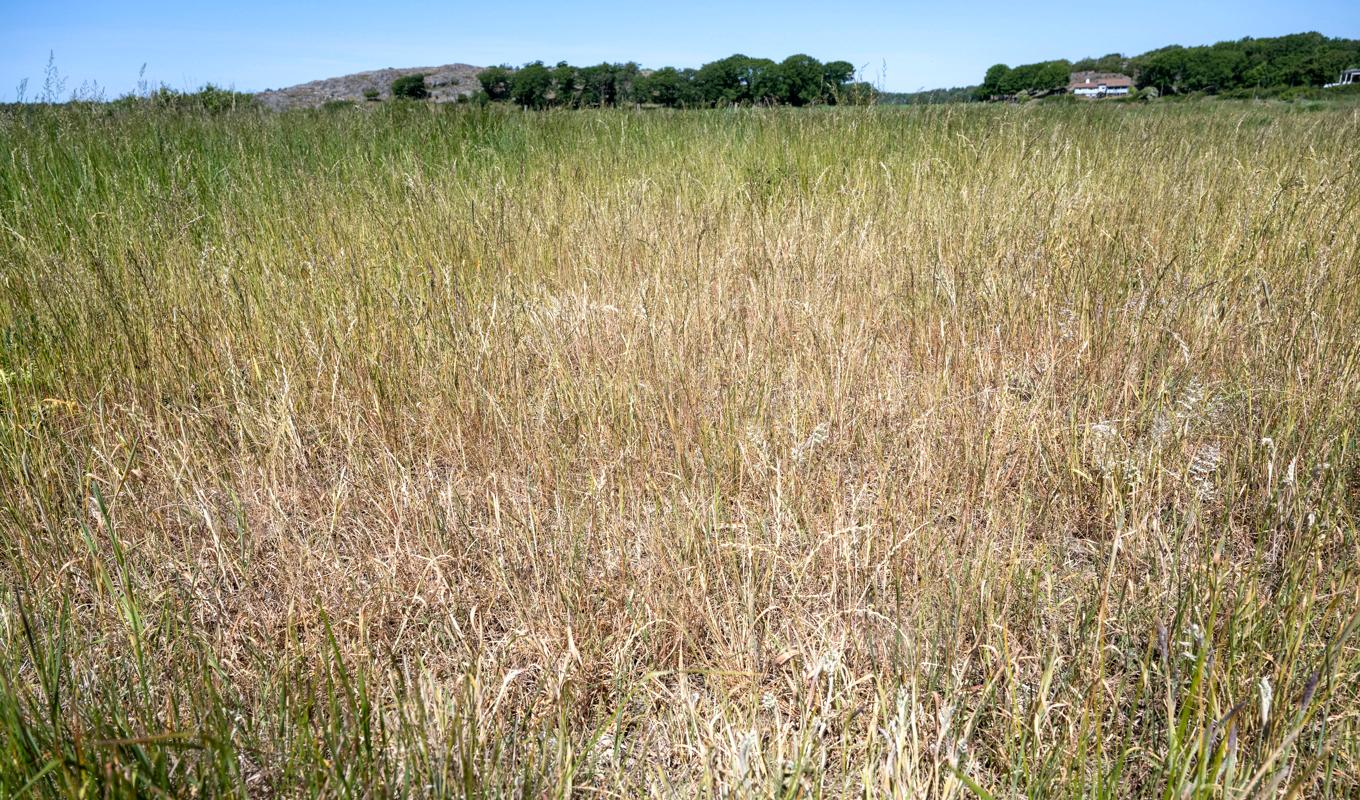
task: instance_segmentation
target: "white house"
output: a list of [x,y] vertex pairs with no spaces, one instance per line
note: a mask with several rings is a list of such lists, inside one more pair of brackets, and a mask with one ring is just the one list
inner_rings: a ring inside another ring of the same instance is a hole
[[1075,95],[1095,98],[1109,96],[1128,95],[1134,86],[1134,82],[1130,77],[1117,73],[1107,73],[1092,71],[1079,71],[1071,74],[1067,91]]

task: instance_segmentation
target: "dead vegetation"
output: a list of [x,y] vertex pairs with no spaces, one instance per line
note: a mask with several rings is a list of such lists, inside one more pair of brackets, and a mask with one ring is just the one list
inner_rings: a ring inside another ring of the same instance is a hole
[[1356,112],[1218,106],[1211,108],[1040,108],[528,114],[412,107],[362,115],[17,113],[0,119],[0,368],[0,576],[0,792],[148,794],[758,797],[1349,796],[1360,787],[1356,436],[1357,253]]

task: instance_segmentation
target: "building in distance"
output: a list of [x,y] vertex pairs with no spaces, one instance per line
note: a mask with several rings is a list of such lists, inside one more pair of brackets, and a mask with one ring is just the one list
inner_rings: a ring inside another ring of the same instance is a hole
[[1122,74],[1092,71],[1079,71],[1071,74],[1068,89],[1070,93],[1079,96],[1093,98],[1128,95],[1132,90],[1135,83],[1130,77]]
[[1351,85],[1360,85],[1360,69],[1347,69],[1342,72],[1337,82],[1326,84],[1324,88],[1328,88]]

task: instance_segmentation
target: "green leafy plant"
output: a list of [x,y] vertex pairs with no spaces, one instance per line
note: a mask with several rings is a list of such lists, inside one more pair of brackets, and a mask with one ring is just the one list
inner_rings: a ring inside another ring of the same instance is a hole
[[395,99],[422,100],[430,96],[429,90],[425,82],[426,75],[418,73],[400,77],[394,80],[391,85],[391,94]]

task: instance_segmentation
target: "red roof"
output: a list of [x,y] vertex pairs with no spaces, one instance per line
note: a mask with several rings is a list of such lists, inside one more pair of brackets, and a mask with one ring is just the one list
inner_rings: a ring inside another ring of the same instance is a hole
[[1080,88],[1094,88],[1103,85],[1107,88],[1133,88],[1135,82],[1129,77],[1119,73],[1107,73],[1091,71],[1079,71],[1071,74],[1068,89],[1073,90]]

